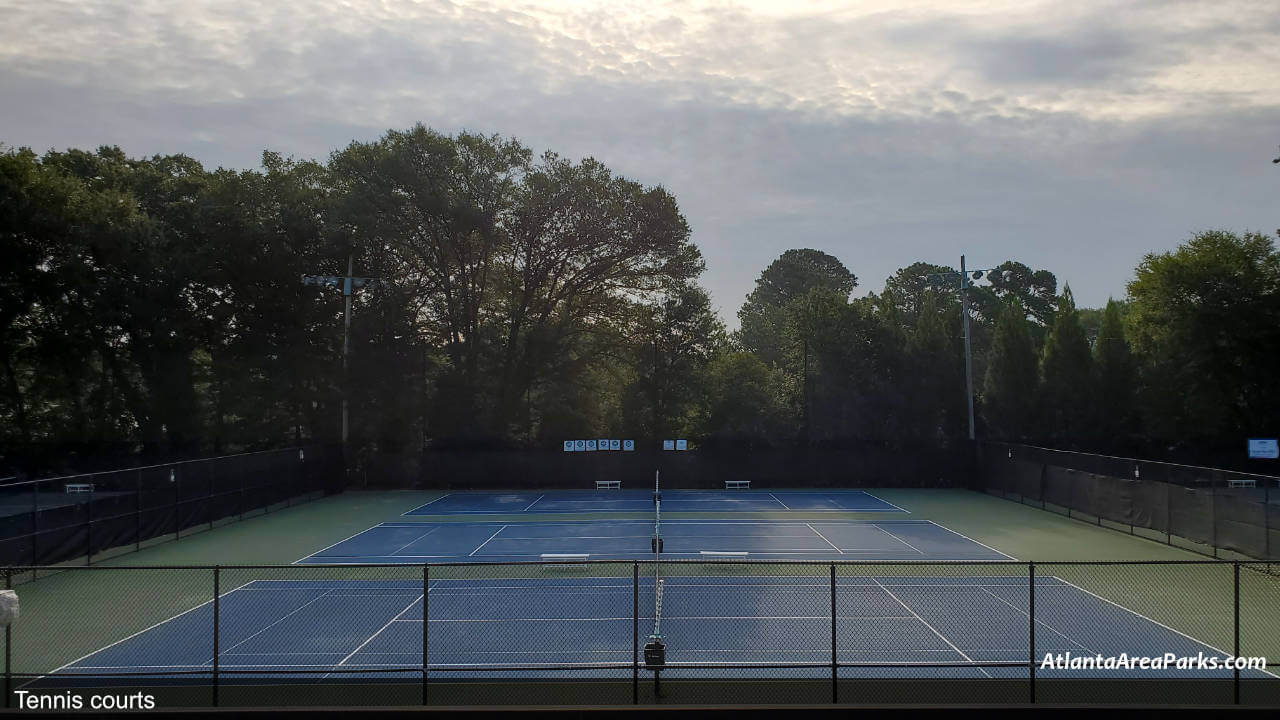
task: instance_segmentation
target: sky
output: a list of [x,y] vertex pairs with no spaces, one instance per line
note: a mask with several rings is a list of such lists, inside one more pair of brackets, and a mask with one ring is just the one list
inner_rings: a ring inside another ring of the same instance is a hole
[[1280,106],[1280,3],[1275,0],[1050,0],[715,2],[540,0],[521,2],[350,0],[0,0],[0,144],[38,150],[118,145],[131,155],[186,153],[210,167],[256,168],[264,150],[323,161],[331,151],[420,123],[451,135],[462,130],[517,138],[537,154],[549,149],[569,158],[595,157],[620,175],[673,192],[707,261],[703,282],[729,326],[761,271],[785,249],[810,246],[838,257],[860,280],[856,294],[881,291],[886,277],[916,261],[985,268],[1010,259],[1054,272],[1084,307],[1121,297],[1144,253],[1170,250],[1199,230],[1276,232],[1280,225]]

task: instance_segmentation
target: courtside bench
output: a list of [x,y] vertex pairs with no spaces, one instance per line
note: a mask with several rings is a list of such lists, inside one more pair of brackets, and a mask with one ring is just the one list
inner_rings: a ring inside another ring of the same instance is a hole
[[595,480],[597,490],[621,490],[621,481],[617,480]]
[[72,493],[94,493],[94,483],[67,483],[65,486],[65,492],[69,494]]
[[751,480],[725,480],[725,490],[746,489],[750,489]]

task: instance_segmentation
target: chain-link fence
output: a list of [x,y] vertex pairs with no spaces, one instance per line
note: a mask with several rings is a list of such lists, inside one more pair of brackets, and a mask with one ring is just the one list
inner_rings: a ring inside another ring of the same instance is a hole
[[[84,702],[150,702],[157,706],[381,706],[858,703],[1021,703],[1272,704],[1280,702],[1280,680],[1274,658],[1280,656],[1280,578],[1270,564],[1227,561],[1089,563],[967,562],[940,563],[700,561],[664,561],[406,565],[163,567],[78,566],[20,587],[21,616],[4,631],[4,670],[9,708],[46,698],[80,696]],[[1264,665],[1238,668],[1227,663],[1237,656],[1264,656]],[[4,570],[6,579],[31,573],[24,567]]]
[[188,533],[317,497],[333,485],[332,475],[341,473],[341,456],[335,447],[310,446],[76,475],[0,484],[0,562],[10,565],[42,566],[83,558],[86,564],[162,540],[179,538]]
[[979,481],[986,492],[1114,529],[1176,545],[1205,555],[1245,559],[1280,560],[1280,478],[1241,472],[1073,452],[985,441],[979,445]]

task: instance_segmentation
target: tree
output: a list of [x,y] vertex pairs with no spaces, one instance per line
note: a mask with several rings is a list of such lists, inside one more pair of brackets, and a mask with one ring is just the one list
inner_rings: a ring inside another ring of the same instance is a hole
[[707,437],[707,444],[755,446],[771,446],[784,445],[792,441],[795,433],[795,415],[788,402],[785,375],[778,369],[769,367],[752,352],[723,352],[714,358],[708,367],[707,417],[702,428],[702,434]]
[[999,313],[985,376],[982,408],[987,425],[996,436],[1012,440],[1019,440],[1035,436],[1034,425],[1038,397],[1039,371],[1036,353],[1023,309],[1017,304],[1010,303]]
[[1043,354],[1041,406],[1045,432],[1056,441],[1072,445],[1082,444],[1094,437],[1095,429],[1091,422],[1094,392],[1094,378],[1091,351],[1077,316],[1073,296],[1068,285],[1058,300],[1055,316],[1047,337]]
[[857,285],[857,278],[838,259],[821,251],[810,249],[793,249],[786,251],[763,271],[739,312],[740,326],[738,337],[743,348],[756,354],[766,363],[775,365],[781,362],[785,349],[781,343],[783,328],[787,322],[785,307],[794,300],[815,289],[828,290],[847,300],[848,296]]
[[632,433],[656,439],[690,435],[705,422],[703,409],[710,403],[708,366],[725,345],[725,327],[712,309],[709,296],[702,288],[689,284],[674,288],[658,302],[640,309],[631,338],[631,348],[635,379],[626,390],[623,407],[629,422],[626,429]]
[[1280,257],[1271,238],[1257,233],[1234,234],[1223,230],[1199,233],[1173,251],[1146,255],[1129,285],[1128,336],[1141,365],[1140,384],[1145,429],[1163,442],[1233,444],[1249,434],[1280,426],[1280,414],[1274,401],[1280,391],[1280,380],[1274,370],[1276,357],[1280,357]]
[[1129,345],[1125,337],[1121,304],[1110,298],[1104,311],[1094,347],[1094,352],[1098,381],[1097,390],[1100,437],[1107,443],[1122,442],[1125,437],[1133,435],[1134,368]]

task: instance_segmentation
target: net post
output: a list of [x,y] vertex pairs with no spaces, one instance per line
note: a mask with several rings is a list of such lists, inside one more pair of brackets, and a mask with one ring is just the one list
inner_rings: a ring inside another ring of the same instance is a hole
[[[1241,653],[1240,632],[1240,562],[1237,560],[1233,562],[1234,612],[1233,624],[1234,628],[1234,657],[1238,659]],[[1240,705],[1240,670],[1238,665],[1234,668],[1233,679],[1234,704]]]
[[216,565],[213,568],[213,642],[212,675],[212,705],[216,708],[219,704],[219,663],[220,647],[219,643],[220,629],[220,566]]
[[431,617],[428,613],[428,593],[431,588],[431,566],[423,562],[422,567],[422,705],[426,705],[428,698],[426,691],[426,632]]
[[831,682],[832,704],[838,703],[838,671],[837,648],[837,606],[836,583],[836,566],[833,561],[829,566],[830,576],[831,639]]
[[638,562],[633,561],[633,623],[632,680],[633,704],[638,704],[639,680],[639,591],[638,583],[639,569]]
[[1036,702],[1036,660],[1035,637],[1035,562],[1028,562],[1028,576],[1029,604],[1028,608],[1029,628],[1029,702],[1033,704]]

